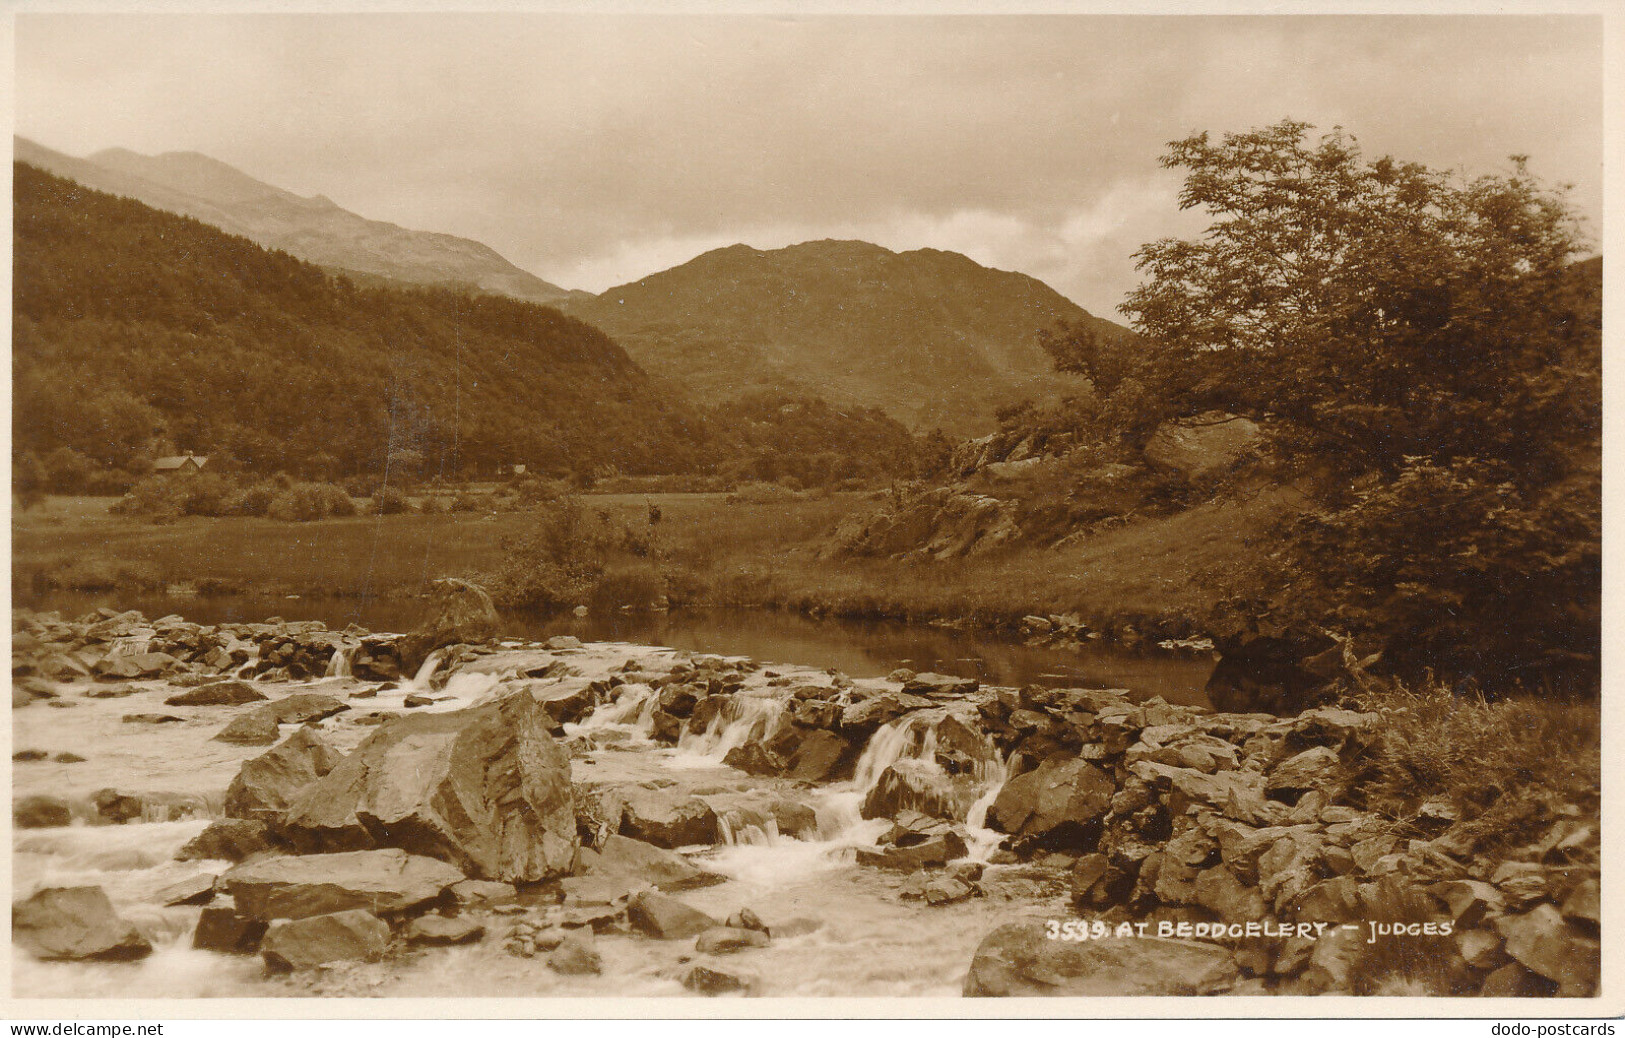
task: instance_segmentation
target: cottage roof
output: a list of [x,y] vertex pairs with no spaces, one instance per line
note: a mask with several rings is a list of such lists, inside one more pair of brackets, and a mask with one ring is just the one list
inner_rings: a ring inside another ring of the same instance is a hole
[[209,460],[208,456],[198,456],[187,454],[188,455],[160,457],[154,462],[154,471],[173,471],[181,469],[190,463],[201,469],[206,465]]

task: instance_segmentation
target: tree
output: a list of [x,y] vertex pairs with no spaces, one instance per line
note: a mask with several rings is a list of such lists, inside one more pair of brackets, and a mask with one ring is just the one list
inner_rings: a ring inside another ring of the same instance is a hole
[[1515,156],[1509,173],[1468,178],[1385,157],[1369,163],[1341,130],[1309,143],[1307,124],[1290,122],[1213,141],[1206,132],[1173,143],[1162,164],[1187,170],[1181,208],[1203,208],[1216,218],[1199,239],[1148,243],[1136,255],[1148,279],[1123,306],[1144,338],[1144,359],[1134,375],[1168,416],[1218,409],[1259,419],[1284,466],[1318,474],[1319,498],[1290,531],[1275,580],[1283,590],[1269,602],[1238,604],[1247,614],[1308,627],[1329,625],[1387,635],[1390,662],[1544,682],[1574,663],[1595,681],[1600,609],[1600,327],[1576,296],[1581,232],[1561,190],[1544,187]]

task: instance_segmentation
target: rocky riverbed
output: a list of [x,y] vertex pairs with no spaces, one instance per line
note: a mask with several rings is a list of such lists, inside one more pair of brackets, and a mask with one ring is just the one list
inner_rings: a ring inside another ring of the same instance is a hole
[[457,996],[690,995],[829,996],[1389,993],[1591,996],[1597,985],[1599,906],[1596,820],[1561,818],[1538,844],[1493,857],[1482,854],[1450,803],[1430,804],[1404,825],[1361,809],[1356,778],[1381,718],[1325,706],[1288,718],[1134,701],[1122,690],[985,688],[965,679],[905,672],[862,681],[810,667],[558,637],[539,645],[486,640],[478,589],[448,587],[443,617],[408,636],[327,630],[317,623],[199,625],[108,610],[74,619],[17,612],[14,622],[14,992],[19,996]]

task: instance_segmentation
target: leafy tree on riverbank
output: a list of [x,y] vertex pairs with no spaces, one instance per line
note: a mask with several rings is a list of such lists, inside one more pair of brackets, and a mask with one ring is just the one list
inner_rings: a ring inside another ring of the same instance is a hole
[[1386,635],[1390,662],[1539,682],[1568,670],[1595,680],[1600,616],[1600,318],[1585,275],[1573,269],[1583,238],[1561,190],[1543,186],[1516,157],[1509,172],[1469,178],[1387,158],[1365,161],[1353,139],[1338,130],[1311,142],[1306,123],[1286,122],[1214,141],[1206,132],[1173,143],[1162,164],[1187,171],[1180,207],[1203,209],[1215,218],[1201,238],[1150,242],[1136,256],[1148,279],[1124,305],[1142,339],[1140,356],[1120,381],[1142,384],[1158,419],[1221,410],[1260,421],[1283,475],[1306,478],[1316,500],[1276,559],[1281,593],[1266,602],[1236,603],[1238,616],[1262,615],[1292,625],[1337,627]]

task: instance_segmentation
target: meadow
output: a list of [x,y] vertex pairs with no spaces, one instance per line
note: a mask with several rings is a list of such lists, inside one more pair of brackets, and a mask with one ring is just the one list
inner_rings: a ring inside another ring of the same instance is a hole
[[[942,562],[827,558],[822,549],[841,518],[875,505],[870,494],[781,494],[762,500],[701,493],[583,495],[582,504],[596,521],[634,532],[650,546],[641,556],[623,550],[610,555],[603,593],[635,606],[665,592],[673,605],[763,606],[843,616],[964,620],[986,626],[1008,625],[1026,614],[1075,613],[1098,627],[1134,625],[1183,635],[1224,589],[1245,584],[1269,523],[1284,507],[1280,495],[1203,505],[1170,517],[1142,520],[1057,549],[1024,547]],[[162,524],[107,514],[112,498],[54,497],[13,517],[13,582],[19,599],[37,587],[194,593],[235,592],[351,597],[417,594],[436,576],[474,576],[497,568],[507,543],[524,536],[536,521],[531,511],[443,512],[337,518],[298,523],[259,518],[184,517]]]

